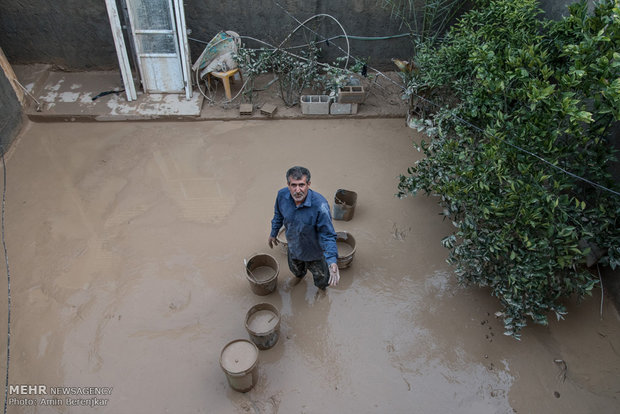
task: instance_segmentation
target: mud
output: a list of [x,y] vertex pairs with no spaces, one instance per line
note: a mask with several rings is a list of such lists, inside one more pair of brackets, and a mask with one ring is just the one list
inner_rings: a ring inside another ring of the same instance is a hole
[[221,359],[221,365],[228,373],[242,373],[251,369],[254,364],[256,363],[258,356],[256,348],[250,343],[246,341],[236,341],[229,344],[222,350]]
[[260,266],[251,270],[251,274],[255,280],[259,282],[263,282],[267,281],[271,279],[275,276],[276,272],[273,268],[266,266]]
[[[397,179],[420,155],[412,146],[413,133],[402,120],[313,120],[175,123],[30,124],[10,153],[7,169],[6,237],[11,267],[12,311],[10,384],[43,384],[49,386],[112,387],[106,406],[95,410],[108,413],[304,413],[355,412],[562,413],[617,412],[620,393],[620,321],[609,299],[601,305],[600,290],[581,303],[569,300],[567,320],[526,328],[520,343],[503,335],[502,322],[493,316],[500,306],[486,289],[459,286],[439,241],[451,231],[433,197],[395,198]],[[353,233],[357,243],[355,262],[341,273],[340,285],[319,295],[309,276],[294,286],[283,251],[266,246],[276,191],[285,186],[284,173],[289,166],[306,165],[312,173],[312,187],[330,200],[339,188],[351,188],[359,194],[354,220],[334,223],[336,229]],[[280,339],[272,349],[259,352],[258,384],[245,395],[231,389],[219,364],[221,350],[231,340],[248,337],[244,322],[247,309],[259,302],[269,302],[281,311]],[[271,254],[280,262],[279,287],[272,295],[257,297],[249,288],[242,259],[261,252]],[[9,407],[9,413],[91,413],[92,407]],[[6,295],[0,295],[0,311],[6,312]],[[6,317],[2,317],[0,332],[6,332]],[[6,278],[1,278],[0,291],[6,292]],[[0,367],[4,372],[5,352]]]
[[338,254],[339,257],[345,257],[350,255],[353,251],[353,247],[348,244],[349,243],[343,242],[337,242],[337,246]]
[[266,333],[273,329],[277,324],[279,320],[276,314],[269,310],[259,310],[254,313],[248,318],[247,322],[247,326],[251,331],[255,333],[260,334]]

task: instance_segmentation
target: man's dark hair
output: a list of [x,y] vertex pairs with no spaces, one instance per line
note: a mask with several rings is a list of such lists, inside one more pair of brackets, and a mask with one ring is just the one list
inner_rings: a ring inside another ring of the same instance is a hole
[[309,170],[307,168],[299,166],[294,166],[289,169],[286,174],[287,183],[290,183],[290,179],[299,180],[303,178],[303,176],[306,176],[306,183],[310,182],[311,175]]

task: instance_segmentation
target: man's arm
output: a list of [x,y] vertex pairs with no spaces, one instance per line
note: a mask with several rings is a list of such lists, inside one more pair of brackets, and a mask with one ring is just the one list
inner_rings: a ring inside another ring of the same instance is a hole
[[321,205],[317,226],[319,237],[319,242],[323,250],[324,255],[329,268],[330,275],[329,278],[329,286],[336,286],[339,282],[340,277],[337,262],[338,254],[336,241],[337,236],[333,227],[329,205],[326,201]]
[[276,199],[274,209],[274,215],[271,222],[271,230],[270,234],[268,238],[268,244],[271,249],[274,245],[278,246],[277,235],[279,231],[282,226],[283,221],[283,217],[280,211],[278,204],[278,196]]
[[325,202],[326,210],[326,215],[324,210],[321,215],[324,216],[318,221],[323,222],[319,228],[319,238],[324,254],[326,260],[328,264],[330,276],[329,277],[329,285],[334,286],[338,285],[340,277],[337,262],[338,254],[336,241],[337,237],[332,222],[328,204]]
[[326,202],[321,205],[317,222],[317,227],[319,238],[319,242],[324,254],[326,261],[330,266],[336,263],[338,255],[336,240],[337,237],[334,229],[328,203]]

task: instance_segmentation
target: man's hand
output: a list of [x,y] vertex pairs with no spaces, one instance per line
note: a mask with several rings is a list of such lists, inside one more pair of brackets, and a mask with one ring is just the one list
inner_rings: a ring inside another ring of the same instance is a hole
[[329,282],[329,286],[334,286],[338,285],[340,277],[338,268],[337,263],[332,263],[329,268],[330,273]]
[[273,248],[273,246],[277,246],[279,244],[278,240],[274,237],[269,236],[268,240],[268,244],[270,248]]

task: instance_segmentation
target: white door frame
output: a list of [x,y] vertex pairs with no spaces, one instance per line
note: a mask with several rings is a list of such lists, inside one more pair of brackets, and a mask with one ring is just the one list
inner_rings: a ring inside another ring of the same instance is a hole
[[179,40],[180,50],[180,54],[183,70],[183,74],[185,86],[186,99],[191,99],[192,95],[192,87],[190,63],[190,56],[188,40],[186,26],[183,0],[174,0],[175,13],[177,21],[177,33]]
[[[145,93],[185,93],[186,99],[191,99],[192,93],[190,54],[186,28],[183,0],[161,0],[157,2],[148,2],[148,0],[122,0],[127,9],[130,27],[128,34],[135,45],[135,51],[138,69],[142,85]],[[135,88],[131,72],[131,68],[124,39],[117,6],[117,0],[106,0],[106,4],[125,88],[128,93],[128,100],[136,99]]]
[[128,101],[136,100],[137,96],[130,65],[123,36],[120,20],[115,0],[105,0],[110,23],[111,27],[120,68],[127,98]]
[[125,0],[131,24],[131,31],[135,41],[138,64],[142,77],[142,85],[146,93],[181,93],[184,89],[183,71],[180,54],[180,46],[178,40],[176,22],[172,0]]

